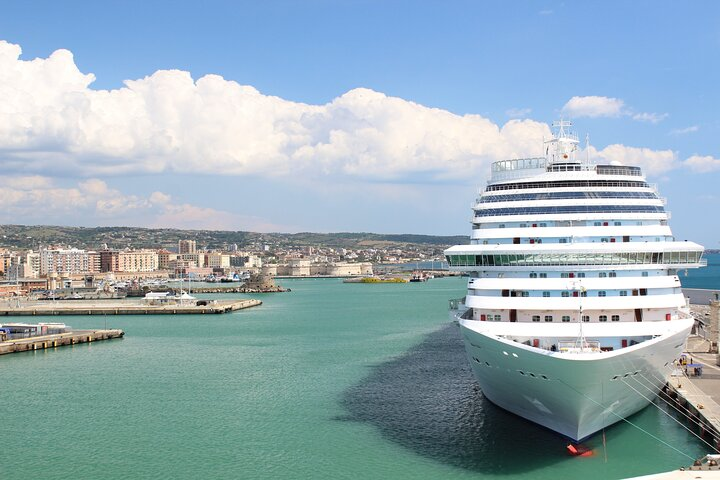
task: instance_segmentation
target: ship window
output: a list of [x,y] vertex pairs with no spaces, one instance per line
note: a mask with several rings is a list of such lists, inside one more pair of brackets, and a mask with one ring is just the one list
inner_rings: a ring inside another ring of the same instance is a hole
[[606,295],[606,291],[598,291],[598,297],[605,297]]
[[567,243],[567,239],[565,238],[560,238],[559,241],[559,243]]
[[599,321],[602,322],[607,322],[607,315],[600,315],[599,317]]
[[521,294],[522,297],[529,297],[529,292],[527,291],[522,291]]
[[617,273],[615,272],[609,272],[609,277],[617,277]]
[[523,223],[519,225],[521,229],[522,228],[526,228],[527,226],[528,225]]
[[499,224],[498,228],[505,228],[505,224]]
[[578,274],[577,272],[577,277],[580,278],[585,278],[586,274],[583,272],[579,272]]
[[497,314],[495,315],[494,316],[494,321],[499,322],[501,321],[501,315]]
[[641,288],[639,293],[640,293],[641,296],[646,296],[647,294],[647,289],[643,288]]
[[642,272],[641,276],[644,277],[648,277],[648,272],[646,271],[644,272]]
[[621,290],[619,293],[620,296],[627,296],[627,290]]
[[545,297],[550,297],[550,292],[548,291],[543,291],[543,292],[542,296]]
[[603,237],[602,239],[601,237],[601,242],[607,243],[609,241],[608,238]]
[[532,321],[535,322],[539,322],[540,320],[540,316],[538,315],[533,315],[532,317]]
[[540,273],[539,276],[539,278],[547,278],[547,273]]
[[552,322],[553,320],[553,316],[551,315],[546,315],[544,318],[545,322]]
[[599,272],[598,275],[599,278],[605,278],[607,277],[607,273],[605,272]]
[[601,222],[594,222],[594,226],[601,226]]
[[562,272],[561,274],[561,278],[569,278],[569,273],[565,272]]
[[510,296],[510,291],[508,289],[504,289],[503,291],[502,289],[501,295],[502,297],[506,297]]
[[620,226],[621,224],[621,222],[614,222],[614,226]]
[[587,315],[583,315],[582,317],[582,321],[584,322],[588,322],[590,321],[590,317]]
[[529,278],[537,278],[537,273],[530,273],[529,276]]
[[620,321],[620,316],[618,315],[612,315],[611,317],[611,321],[616,322]]
[[548,225],[545,223],[540,223],[539,226],[541,227],[545,227]]
[[568,316],[562,316],[562,322],[570,322],[570,317]]
[[562,291],[561,294],[562,297],[569,297],[569,292],[567,291]]

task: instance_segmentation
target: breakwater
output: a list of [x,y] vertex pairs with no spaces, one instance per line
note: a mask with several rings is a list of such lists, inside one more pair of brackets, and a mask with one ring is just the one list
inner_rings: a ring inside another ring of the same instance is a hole
[[110,330],[81,330],[49,335],[36,336],[27,338],[15,339],[0,342],[0,355],[18,352],[39,350],[83,343],[106,340],[124,337],[124,330],[112,329]]
[[261,301],[253,299],[224,301],[220,300],[200,300],[185,304],[165,304],[155,305],[142,303],[122,302],[112,302],[107,301],[97,302],[76,301],[68,302],[53,302],[21,303],[17,305],[0,307],[0,316],[45,316],[68,315],[146,315],[169,314],[216,314],[229,313],[234,311],[261,305]]

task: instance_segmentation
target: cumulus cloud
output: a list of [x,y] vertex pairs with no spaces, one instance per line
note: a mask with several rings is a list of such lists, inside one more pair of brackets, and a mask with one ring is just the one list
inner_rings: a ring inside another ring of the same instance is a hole
[[576,118],[587,117],[591,118],[606,117],[615,117],[628,116],[637,121],[647,122],[655,124],[660,122],[669,116],[667,113],[663,113],[635,112],[631,109],[625,106],[625,102],[621,99],[602,96],[574,96],[566,103],[562,109],[563,113]]
[[570,116],[578,118],[583,117],[588,117],[592,118],[599,117],[618,117],[623,113],[624,101],[619,99],[601,96],[573,96],[564,106],[562,111]]
[[0,41],[0,157],[5,170],[27,174],[39,172],[67,175],[99,176],[168,172],[278,176],[297,175],[337,175],[383,179],[399,178],[409,173],[424,172],[437,176],[459,175],[485,170],[489,161],[530,154],[526,147],[532,144],[534,149],[549,132],[545,123],[513,120],[501,127],[478,115],[458,115],[361,88],[349,91],[325,105],[309,105],[262,94],[254,88],[210,74],[195,81],[187,71],[161,70],[145,78],[125,81],[125,87],[112,90],[92,90],[93,75],[80,72],[68,50],[58,50],[46,59],[20,60],[21,47]]
[[647,148],[630,147],[618,144],[614,144],[608,146],[601,150],[597,150],[591,146],[588,153],[591,159],[596,163],[607,163],[618,162],[625,165],[640,166],[645,174],[653,176],[662,174],[680,166],[675,153],[670,150],[655,150]]
[[720,170],[720,159],[715,158],[711,156],[705,156],[693,155],[687,159],[683,162],[684,166],[685,166],[696,172],[705,173]]
[[261,232],[278,231],[288,231],[292,226],[274,224],[258,217],[237,214],[211,208],[200,207],[186,203],[175,203],[170,195],[157,191],[148,196],[128,195],[108,186],[105,181],[95,178],[79,181],[76,185],[67,187],[60,186],[52,179],[40,176],[1,176],[0,181],[0,202],[3,206],[0,216],[0,223],[20,223],[30,224],[39,221],[47,224],[49,218],[60,224],[84,224],[83,219],[91,224],[128,225],[155,227],[225,229],[249,230]]

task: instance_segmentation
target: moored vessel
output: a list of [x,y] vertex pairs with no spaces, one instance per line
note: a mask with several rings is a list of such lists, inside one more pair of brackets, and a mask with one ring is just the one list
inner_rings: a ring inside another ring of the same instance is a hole
[[469,360],[484,395],[499,406],[578,441],[644,408],[665,383],[674,360],[681,354],[693,321],[681,290],[679,271],[704,265],[703,247],[693,242],[675,240],[668,224],[669,215],[655,187],[647,182],[639,167],[612,164],[596,164],[578,157],[578,138],[570,130],[570,122],[555,122],[555,133],[544,145],[545,156],[494,162],[491,178],[474,205],[470,245],[457,245],[445,251],[451,270],[469,273],[467,297],[451,302],[451,317],[459,322]]

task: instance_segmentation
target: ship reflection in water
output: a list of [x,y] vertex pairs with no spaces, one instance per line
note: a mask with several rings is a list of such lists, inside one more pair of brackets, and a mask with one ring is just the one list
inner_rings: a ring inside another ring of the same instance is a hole
[[383,436],[422,456],[459,467],[480,472],[517,474],[543,468],[566,459],[565,449],[567,442],[563,437],[497,407],[483,397],[468,365],[457,324],[450,324],[427,336],[424,341],[400,357],[374,367],[368,377],[345,392],[341,402],[349,415],[341,420],[367,422],[379,429]]

